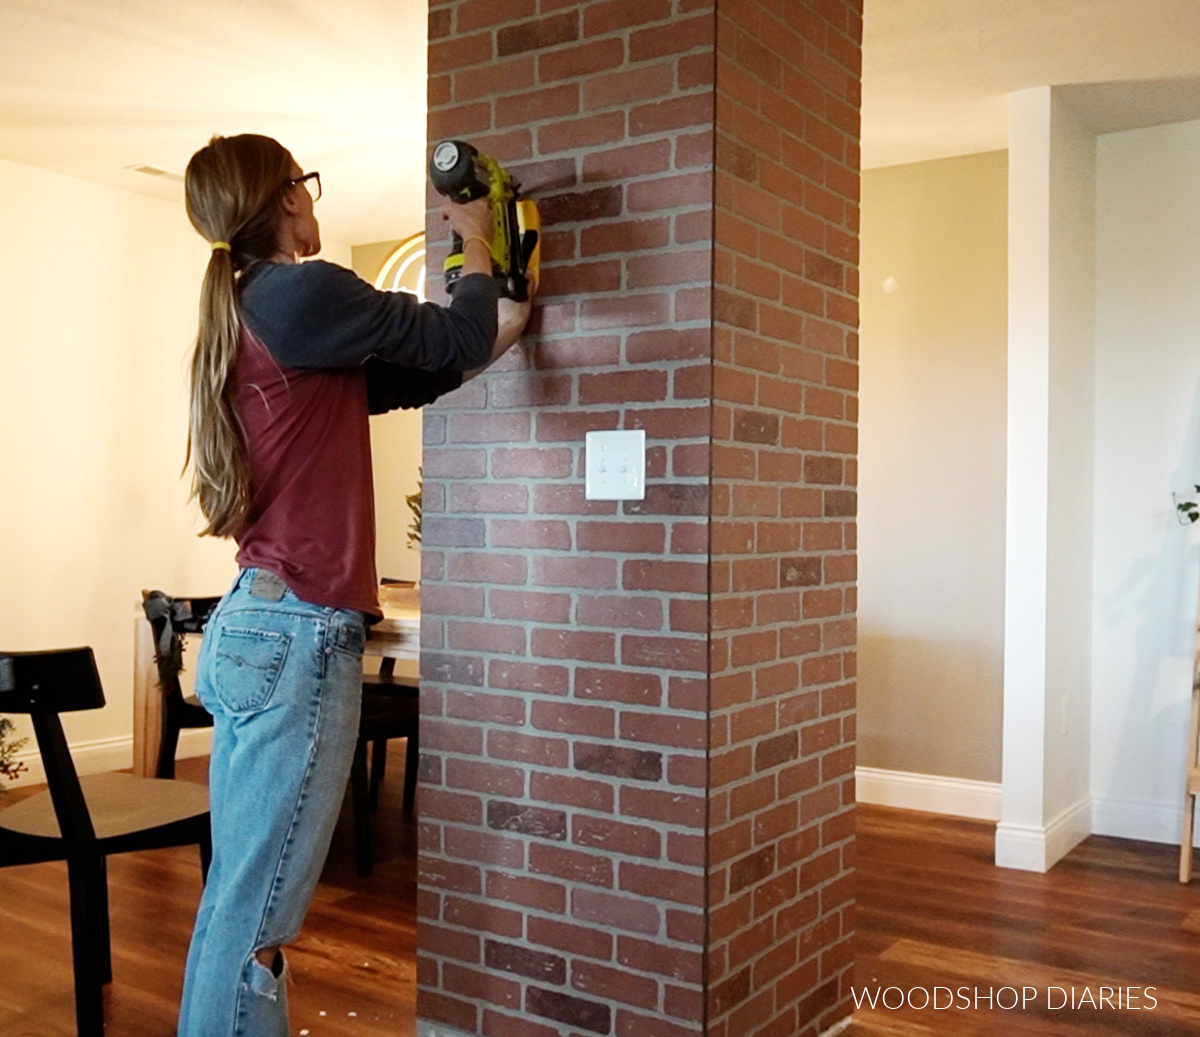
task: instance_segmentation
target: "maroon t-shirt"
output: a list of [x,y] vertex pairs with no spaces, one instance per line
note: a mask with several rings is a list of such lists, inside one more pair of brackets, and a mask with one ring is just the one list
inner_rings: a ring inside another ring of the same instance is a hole
[[260,567],[279,575],[301,600],[379,616],[375,562],[375,521],[365,368],[284,369],[244,324],[234,380],[235,404],[246,430],[253,492],[247,525],[238,538],[240,567]]
[[246,434],[251,478],[251,499],[245,526],[237,536],[239,566],[263,568],[281,577],[300,600],[380,616],[375,563],[375,525],[368,414],[422,406],[461,384],[462,372],[487,362],[496,336],[496,286],[489,276],[463,277],[448,308],[420,302],[402,293],[378,292],[349,271],[325,262],[297,264],[260,263],[243,274],[240,286],[242,316],[239,350],[230,388]]

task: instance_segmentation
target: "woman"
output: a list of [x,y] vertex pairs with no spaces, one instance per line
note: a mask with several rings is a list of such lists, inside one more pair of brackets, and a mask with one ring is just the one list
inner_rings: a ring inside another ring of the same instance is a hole
[[240,575],[208,622],[197,669],[197,695],[215,718],[210,779],[214,854],[188,954],[179,1037],[287,1037],[288,1025],[282,946],[295,939],[320,874],[347,781],[358,729],[365,625],[379,617],[374,564],[374,516],[367,414],[432,402],[504,352],[518,337],[530,310],[505,301],[499,335],[497,289],[491,273],[492,216],[485,200],[442,209],[464,241],[464,275],[448,308],[418,303],[411,296],[378,292],[347,270],[324,262],[297,263],[321,248],[314,204],[321,191],[318,173],[304,174],[285,148],[266,136],[216,137],[191,158],[185,180],[188,216],[213,249],[201,293],[200,324],[192,368],[189,450],[195,495],[207,522],[204,534],[235,538]]

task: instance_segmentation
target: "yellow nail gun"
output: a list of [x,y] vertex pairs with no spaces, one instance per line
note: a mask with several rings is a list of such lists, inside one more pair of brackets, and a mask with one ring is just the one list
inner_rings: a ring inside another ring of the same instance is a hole
[[[433,150],[429,166],[431,181],[438,192],[456,202],[463,203],[484,197],[489,199],[493,214],[492,267],[503,296],[523,302],[536,291],[539,274],[539,250],[540,223],[536,203],[520,197],[520,184],[497,162],[464,141],[449,139],[440,141]],[[463,258],[463,240],[457,233],[453,233],[451,249],[443,265],[447,291],[451,293],[462,274]]]

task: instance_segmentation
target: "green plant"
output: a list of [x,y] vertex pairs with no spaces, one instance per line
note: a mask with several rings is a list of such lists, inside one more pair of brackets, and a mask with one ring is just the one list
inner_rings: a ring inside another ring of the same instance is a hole
[[412,512],[414,517],[407,531],[407,537],[408,547],[419,548],[422,537],[421,529],[422,515],[423,469],[418,467],[418,487],[416,493],[405,496],[406,503]]
[[17,753],[28,742],[26,738],[12,740],[10,736],[15,729],[13,724],[7,717],[0,717],[0,790],[3,790],[3,782],[15,780],[21,773],[27,770],[25,763],[15,759]]
[[[1179,499],[1177,495],[1172,494],[1176,499],[1176,506],[1177,516],[1182,524],[1185,518],[1193,524],[1200,519],[1200,502],[1195,498]],[[1200,485],[1194,485],[1195,494],[1200,495]]]

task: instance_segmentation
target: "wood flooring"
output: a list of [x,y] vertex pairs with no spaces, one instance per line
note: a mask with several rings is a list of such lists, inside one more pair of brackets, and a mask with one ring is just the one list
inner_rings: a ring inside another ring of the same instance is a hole
[[[415,1032],[415,828],[401,819],[403,744],[392,745],[379,808],[373,813],[374,873],[364,880],[356,875],[352,818],[344,809],[327,864],[300,941],[287,954],[295,978],[289,990],[293,1034],[309,1037],[411,1037]],[[108,859],[114,980],[106,990],[107,1033],[113,1037],[173,1037],[187,946],[201,887],[198,853],[190,848],[121,855]],[[66,872],[64,864],[44,864],[0,869],[0,1036],[5,1037],[71,1037],[75,1034]],[[203,781],[206,760],[181,760],[177,771],[180,778]]]
[[[845,1037],[924,1037],[930,1035],[1027,1037],[1137,1037],[1195,1037],[1200,1034],[1200,877],[1193,886],[1178,884],[1178,847],[1092,836],[1044,876],[993,866],[993,824],[877,807],[858,807],[858,950],[855,989],[887,993],[888,1004],[906,1003],[903,1009],[877,1008],[857,1010]],[[936,1004],[954,1007],[933,1008],[934,987],[941,987]]]
[[[919,1006],[926,992],[951,1008],[867,1008],[857,1011],[845,1037],[984,1037],[1200,1037],[1200,885],[1179,885],[1175,847],[1091,837],[1046,876],[995,868],[992,863],[993,825],[871,806],[859,807],[857,988],[895,1005],[902,995]],[[401,819],[402,747],[397,745],[372,830],[377,842],[375,875],[360,880],[355,873],[352,824],[346,810],[301,940],[290,952],[292,1032],[310,1037],[410,1037],[414,1034],[416,829]],[[112,858],[109,863],[114,979],[108,990],[108,1033],[114,1037],[170,1037],[174,1032],[184,957],[200,886],[198,860],[191,850],[166,850]],[[5,1037],[73,1037],[74,1026],[65,868],[60,864],[0,869],[0,1036]],[[181,761],[180,777],[202,781],[204,761]],[[1001,1008],[1024,992],[1025,1007]],[[1138,1009],[1126,1005],[1129,989],[1136,988]]]

